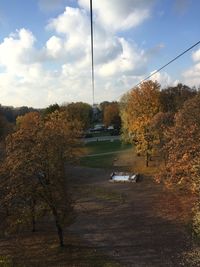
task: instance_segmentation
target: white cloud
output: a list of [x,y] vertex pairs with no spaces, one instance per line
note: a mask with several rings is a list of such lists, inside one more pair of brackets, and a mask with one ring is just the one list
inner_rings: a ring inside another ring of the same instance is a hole
[[[46,28],[51,35],[44,45],[42,49],[37,49],[37,41],[33,33],[25,29],[21,29],[15,33],[10,35],[0,43],[0,65],[1,69],[0,76],[0,103],[18,106],[21,105],[28,105],[38,107],[43,107],[55,102],[60,103],[74,101],[79,101],[92,102],[91,91],[91,59],[90,36],[90,21],[88,11],[82,8],[90,1],[79,0],[80,8],[66,7],[63,13],[49,21]],[[102,0],[100,1],[93,1],[95,13],[94,42],[95,78],[95,96],[97,101],[110,100],[117,98],[124,92],[132,87],[142,79],[145,72],[149,56],[132,41],[118,36],[117,31],[135,27],[147,18],[150,14],[150,5],[153,1],[141,0],[143,1],[117,0]]]
[[[154,0],[139,0],[141,1],[135,0],[103,0],[99,1],[93,1],[93,9],[95,13],[96,17],[96,21],[104,26],[107,30],[111,31],[112,30],[116,31],[121,30],[126,30],[137,26],[147,19],[150,15],[151,11],[151,7]],[[89,1],[85,0],[79,0],[79,6],[89,9]]]
[[200,49],[198,49],[198,50],[192,53],[192,58],[195,62],[200,61]]
[[80,34],[85,33],[87,30],[88,34],[90,32],[90,28],[88,28],[89,24],[88,25],[89,19],[85,10],[77,8],[67,7],[66,6],[65,12],[60,15],[56,18],[50,20],[48,27],[51,29],[55,30],[58,33],[70,34],[68,33]]
[[184,82],[190,86],[199,86],[200,84],[200,62],[199,62],[187,70],[183,73]]
[[122,48],[122,52],[113,60],[109,62],[102,65],[99,70],[99,74],[102,76],[112,76],[122,74],[127,74],[132,73],[140,69],[140,67],[144,68],[145,58],[144,54],[142,50],[140,52],[140,50],[133,46],[123,38],[119,38],[119,42],[121,43]]
[[175,83],[167,72],[159,72],[155,73],[157,71],[156,70],[152,72],[151,71],[150,76],[151,74],[156,73],[151,77],[152,82],[153,81],[156,81],[161,84],[162,88],[165,88],[172,85],[175,85],[176,81]]
[[122,42],[121,44],[120,38],[114,35],[109,35],[103,30],[99,28],[97,28],[94,37],[95,43],[94,41],[94,46],[95,56],[94,54],[95,60],[95,64],[101,64],[109,62],[113,60],[120,55],[123,51]]
[[199,49],[192,53],[192,57],[194,64],[194,65],[189,68],[190,69],[185,70],[182,74],[184,81],[184,83],[188,84],[190,86],[195,86],[199,87],[200,83],[200,49]]
[[[51,53],[54,58],[57,53],[58,54],[58,49],[63,47],[62,53],[65,55],[67,54],[68,60],[78,60],[84,56],[85,56],[89,47],[90,41],[89,19],[85,11],[77,8],[66,7],[65,12],[58,16],[58,17],[51,20],[49,22],[47,29],[54,31],[62,37],[59,38],[54,36],[52,40],[52,37],[47,43],[48,52]],[[57,52],[55,53],[56,48]],[[59,39],[62,38],[62,42],[61,39]]]
[[25,29],[21,29],[15,33],[10,34],[10,36],[4,39],[2,43],[0,45],[0,64],[4,66],[9,72],[11,72],[15,73],[16,71],[20,72],[20,68],[24,65],[27,64],[33,60],[32,56],[34,52],[33,50],[33,46],[35,41],[35,37],[33,36],[31,32]]
[[61,38],[54,36],[53,36],[47,41],[46,45],[47,53],[50,57],[57,58],[61,56],[62,56],[63,50],[63,42]]

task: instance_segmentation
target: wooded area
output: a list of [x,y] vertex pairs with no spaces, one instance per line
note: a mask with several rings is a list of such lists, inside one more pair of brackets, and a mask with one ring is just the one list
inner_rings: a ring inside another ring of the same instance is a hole
[[[73,166],[79,166],[83,161],[86,166],[110,167],[114,160],[114,153],[111,157],[107,154],[102,161],[103,166],[99,166],[102,157],[94,158],[92,165],[89,158],[83,160],[82,155],[85,148],[83,141],[85,132],[97,123],[104,124],[105,129],[110,126],[121,131],[121,136],[124,143],[131,144],[135,149],[138,158],[145,159],[143,163],[149,169],[156,159],[159,165],[153,175],[154,180],[169,189],[175,190],[181,194],[189,194],[194,196],[192,205],[193,209],[191,221],[192,235],[199,238],[200,232],[199,214],[200,166],[200,116],[200,95],[198,90],[181,84],[174,87],[162,89],[159,83],[151,81],[147,81],[132,89],[121,98],[120,102],[104,102],[94,108],[88,104],[80,102],[61,105],[54,104],[42,110],[23,109],[23,113],[19,112],[15,119],[9,120],[8,110],[2,107],[0,117],[1,164],[0,173],[0,212],[1,218],[0,227],[2,236],[10,236],[19,232],[29,231],[36,232],[41,221],[53,220],[56,229],[59,243],[62,248],[65,244],[64,235],[65,229],[76,221],[77,214],[74,210],[77,198],[75,198],[67,168]],[[120,143],[115,150],[120,153]],[[98,150],[101,147],[97,140]],[[116,152],[109,150],[108,154]],[[102,147],[101,152],[107,151]],[[92,145],[87,146],[90,150]]]

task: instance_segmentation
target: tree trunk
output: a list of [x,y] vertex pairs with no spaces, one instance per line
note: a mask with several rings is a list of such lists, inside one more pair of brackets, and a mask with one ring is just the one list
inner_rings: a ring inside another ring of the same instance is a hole
[[34,214],[32,217],[32,232],[36,232],[36,222]]
[[31,204],[31,213],[32,219],[31,217],[32,221],[32,232],[36,232],[36,223],[35,208],[36,203],[35,199],[32,199]]
[[60,247],[63,247],[64,245],[63,234],[63,230],[59,223],[57,219],[56,218],[56,222],[55,220],[58,235]]
[[146,158],[146,167],[149,167],[149,157],[150,159],[149,148],[150,148],[149,141],[147,143]]
[[52,208],[54,218],[55,220],[55,222],[57,230],[58,237],[59,241],[60,247],[63,247],[64,245],[63,229],[62,228],[59,222],[59,219],[57,211],[55,207]]
[[146,167],[150,166],[149,165],[149,154],[150,153],[146,152]]

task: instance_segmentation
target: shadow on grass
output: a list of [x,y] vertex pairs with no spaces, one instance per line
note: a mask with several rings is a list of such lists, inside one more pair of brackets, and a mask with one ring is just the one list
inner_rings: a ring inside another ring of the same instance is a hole
[[76,266],[86,266],[91,267],[95,266],[100,267],[116,267],[121,266],[115,262],[111,259],[101,253],[97,252],[95,248],[85,246],[77,237],[67,234],[65,235],[66,245],[62,248],[58,247],[57,238],[53,231],[45,233],[40,233],[19,235],[16,237],[1,240],[0,245],[0,267],[30,267],[35,266],[40,267],[71,266],[69,267]]

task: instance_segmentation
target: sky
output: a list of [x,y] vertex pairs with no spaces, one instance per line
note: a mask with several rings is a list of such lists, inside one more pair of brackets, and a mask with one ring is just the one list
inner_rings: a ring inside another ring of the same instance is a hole
[[[90,26],[89,0],[0,0],[0,105],[18,106],[31,106],[37,108],[43,108],[55,103],[59,104],[80,101],[92,104],[91,66]],[[122,95],[143,79],[192,45],[200,40],[200,1],[193,0],[93,0],[94,32],[95,96],[95,102],[119,100]],[[152,78],[160,83],[163,88],[175,85],[180,82],[188,85],[199,87],[200,83],[200,44]]]

